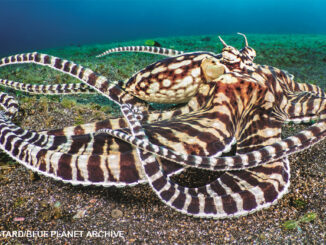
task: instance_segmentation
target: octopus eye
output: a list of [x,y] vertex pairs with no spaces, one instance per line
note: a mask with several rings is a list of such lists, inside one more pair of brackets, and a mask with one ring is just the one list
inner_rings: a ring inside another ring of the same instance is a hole
[[208,58],[207,58],[205,59],[204,59],[201,65],[202,70],[205,77],[207,81],[211,81],[216,79],[217,78],[225,72],[225,69],[224,65],[217,63],[214,61]]
[[255,50],[249,47],[244,47],[246,48],[243,48],[240,52],[246,57],[252,61],[256,56],[256,54]]

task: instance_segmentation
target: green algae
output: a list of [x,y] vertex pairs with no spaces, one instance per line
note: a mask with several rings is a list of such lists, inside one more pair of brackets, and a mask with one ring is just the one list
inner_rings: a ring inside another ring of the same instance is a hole
[[150,46],[154,46],[155,45],[155,41],[153,40],[146,40],[144,43],[145,45]]
[[317,218],[317,214],[314,212],[308,212],[297,220],[289,220],[283,223],[283,225],[282,225],[284,229],[291,230],[296,229],[300,230],[301,229],[299,225],[301,224],[299,223],[308,223],[313,221]]
[[75,117],[75,123],[76,127],[77,125],[81,125],[85,123],[85,122],[84,118],[80,115],[79,115]]
[[143,43],[147,46],[150,46],[161,47],[161,44],[158,42],[154,40],[147,40]]
[[68,98],[63,98],[61,102],[61,105],[65,108],[70,109],[74,107],[75,105],[76,107],[76,101]]

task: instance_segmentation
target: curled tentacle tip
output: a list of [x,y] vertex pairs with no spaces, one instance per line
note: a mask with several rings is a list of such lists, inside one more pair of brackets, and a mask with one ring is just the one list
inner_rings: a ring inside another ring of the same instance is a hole
[[245,46],[248,47],[249,46],[248,43],[246,35],[242,33],[238,32],[237,34],[242,35],[244,37],[245,41]]
[[228,46],[225,42],[221,37],[222,36],[218,36],[218,37],[222,43],[224,47]]

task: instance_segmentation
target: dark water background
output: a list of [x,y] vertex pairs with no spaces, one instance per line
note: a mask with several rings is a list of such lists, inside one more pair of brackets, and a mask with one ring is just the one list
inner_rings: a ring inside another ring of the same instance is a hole
[[31,51],[38,49],[74,45],[97,43],[106,43],[114,41],[185,35],[216,34],[233,34],[237,32],[250,33],[303,33],[326,34],[326,0],[233,0],[229,1],[211,0],[140,0],[136,1],[128,0],[0,0],[0,56]]

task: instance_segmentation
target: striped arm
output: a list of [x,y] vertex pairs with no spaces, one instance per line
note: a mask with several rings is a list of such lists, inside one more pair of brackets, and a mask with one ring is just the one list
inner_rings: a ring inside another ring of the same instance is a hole
[[317,95],[311,92],[299,92],[288,95],[288,102],[282,110],[285,112],[288,117],[287,121],[291,121],[297,123],[304,122],[308,122],[312,120],[315,120],[319,118],[326,118],[326,102],[325,98],[317,96]]
[[84,124],[76,126],[70,126],[59,129],[48,130],[40,131],[37,133],[42,134],[60,136],[66,136],[66,137],[78,135],[90,134],[104,128],[109,128],[114,130],[118,129],[122,129],[128,126],[127,125],[127,124],[123,117],[119,117],[117,118],[107,119],[102,121],[91,123]]
[[[211,94],[215,86],[203,85],[199,90],[196,96],[191,99],[187,104],[176,109],[171,110],[159,111],[150,111],[144,110],[142,113],[142,118],[141,122],[145,124],[151,124],[160,121],[164,121],[161,126],[166,127],[166,122],[168,122],[172,119],[183,117],[185,114],[189,117],[192,115],[196,116],[201,108],[206,106],[206,100]],[[104,128],[115,129],[122,129],[127,127],[127,123],[124,117],[114,118],[108,119],[94,123],[90,123],[76,126],[64,127],[66,128],[38,132],[43,134],[67,136],[84,134],[93,133],[99,130]],[[218,134],[218,132],[214,132],[214,134]],[[216,121],[215,125],[219,123]],[[203,117],[201,114],[199,117]]]
[[[6,152],[16,160],[32,170],[58,180],[75,184],[89,185],[92,184],[96,185],[109,186],[113,185],[118,186],[132,185],[139,182],[144,183],[144,179],[136,153],[135,148],[118,139],[99,136],[94,136],[93,134],[85,135],[78,135],[74,137],[57,136],[41,134],[22,129],[8,120],[3,113],[2,121],[4,132],[0,132],[1,140],[13,140],[16,148],[16,142],[25,142],[27,145],[19,149],[12,148],[11,143],[6,141],[2,144],[7,150]],[[109,171],[109,179],[107,176],[103,181],[97,177],[90,170],[91,181],[77,176],[72,176],[71,179],[65,179],[58,173],[52,173],[51,169],[39,169],[35,166],[31,166],[32,162],[27,159],[33,158],[30,156],[35,153],[38,158],[38,152],[51,157],[45,162],[51,166],[60,164],[60,156],[69,156],[70,162],[65,163],[66,168],[74,169],[79,171],[91,161],[96,162],[90,164],[94,164],[105,161],[105,166],[101,165],[95,169],[98,175],[106,176]],[[164,167],[169,174],[177,174],[181,167],[177,164],[171,163],[164,163]],[[26,156],[26,159],[18,159],[14,152],[21,151],[20,156]],[[51,158],[55,155],[55,159]]]
[[277,105],[274,109],[273,114],[286,122],[300,123],[318,119],[324,112],[325,106],[325,93],[318,87],[311,84],[297,83],[293,80],[293,76],[284,71],[268,66],[262,66],[258,65],[256,71],[258,72],[252,74],[258,81],[267,85],[274,96],[276,96]]
[[145,53],[156,54],[171,57],[185,53],[183,51],[179,51],[171,49],[164,48],[152,46],[127,46],[125,47],[119,47],[110,49],[96,56],[97,57],[102,57],[109,54],[119,52],[141,52]]
[[[111,139],[104,139],[100,137],[86,145],[94,150],[87,153],[83,152],[85,144],[72,144],[69,152],[61,152],[51,149],[51,145],[56,149],[56,145],[60,145],[60,140],[56,139],[47,141],[44,134],[41,136],[36,133],[24,130],[18,127],[13,127],[9,120],[2,110],[0,112],[0,148],[15,160],[33,171],[51,178],[75,185],[89,185],[112,186],[122,187],[128,185],[134,185],[146,182],[136,153],[133,147],[128,144],[121,141],[115,141],[107,142],[108,146],[113,144],[113,149],[107,149],[104,151],[105,144],[102,143]],[[47,147],[41,147],[37,145],[47,145]]]
[[326,97],[325,92],[318,86],[313,84],[303,83],[298,83],[296,82],[294,86],[294,88],[296,88],[302,91],[310,92],[314,94],[316,96],[324,98]]
[[15,99],[15,98],[5,93],[1,92],[0,93],[0,104],[1,106],[5,111],[7,115],[7,116],[11,117],[15,115],[17,113],[18,109],[18,103]]
[[[146,182],[134,147],[118,139],[106,137],[90,135],[79,135],[76,137],[54,136],[49,136],[22,129],[11,122],[1,111],[0,124],[0,148],[4,150],[7,154],[20,163],[38,173],[71,184],[111,186],[116,186],[121,187],[127,185],[133,185]],[[170,175],[178,173],[181,167],[173,163],[164,163],[164,168]]]
[[[191,188],[183,187],[173,182],[167,177],[154,156],[150,152],[145,152],[137,148],[137,151],[142,162],[148,180],[152,188],[161,200],[170,207],[180,212],[197,217],[206,217],[218,219],[235,217],[248,214],[267,207],[273,204],[287,192],[290,176],[288,160],[286,159],[271,164],[265,167],[258,167],[249,171],[240,171],[232,174],[226,173],[210,184],[199,188]],[[147,141],[146,136],[139,123],[133,116],[128,105],[122,105],[122,110],[130,126],[133,136],[141,139]]]
[[264,79],[269,80],[271,78],[267,76],[271,75],[274,76],[283,88],[284,93],[285,92],[308,92],[318,97],[325,98],[325,93],[321,88],[316,85],[308,83],[299,83],[294,81],[294,76],[288,72],[271,66],[265,65],[259,65],[257,66],[258,70],[263,72],[263,74],[259,74],[264,76]]
[[[143,162],[146,174],[148,177],[151,187],[163,202],[170,207],[182,213],[196,217],[220,219],[236,217],[246,215],[270,206],[276,203],[288,190],[290,177],[289,164],[287,159],[270,163],[267,167],[257,167],[250,170],[245,170],[224,174],[211,184],[201,188],[193,188],[182,187],[170,181],[163,175],[161,170],[157,165],[155,157],[149,153],[139,152],[140,157]],[[197,194],[198,189],[202,191]]]
[[257,150],[265,146],[271,145],[281,141],[281,134],[283,123],[283,121],[276,118],[267,110],[263,106],[256,107],[258,108],[253,108],[246,114],[242,118],[239,124],[239,128],[241,128],[237,137],[237,141],[236,154],[243,154]]
[[[81,125],[75,126],[69,126],[61,129],[57,129],[45,131],[40,131],[39,133],[51,135],[58,135],[67,136],[85,134],[93,133],[99,130],[104,128],[117,129],[122,129],[127,127],[127,123],[124,117],[118,117],[116,118],[112,118],[97,122],[93,123],[89,123]],[[200,106],[198,101],[198,97],[194,98],[186,105],[176,109],[163,111],[143,111],[143,116],[142,123],[150,124],[159,121],[166,120],[170,120],[177,117],[188,114],[188,115],[196,111]]]
[[[313,84],[307,83],[299,83],[294,81],[294,76],[288,73],[287,71],[281,71],[278,73],[282,75],[280,75],[278,76],[284,79],[282,80],[286,82],[288,86],[290,91],[307,92],[311,93],[317,97],[326,98],[325,93],[319,86]],[[284,75],[280,73],[282,72],[286,75]]]
[[82,83],[59,84],[43,85],[45,84],[27,84],[13,81],[5,79],[0,79],[0,85],[6,87],[14,89],[19,91],[26,92],[32,94],[43,94],[52,95],[63,94],[90,93],[94,93],[93,89],[88,88],[88,86]]
[[52,56],[35,52],[34,53],[20,54],[0,59],[0,67],[15,64],[32,63],[49,67],[69,75],[76,78],[104,96],[108,98],[118,104],[123,103],[139,104],[140,100],[131,95],[125,92],[119,87],[120,84],[110,82],[106,77],[98,75],[89,68],[85,68],[70,61],[62,59]]
[[138,148],[155,155],[187,167],[192,167],[214,171],[219,171],[240,170],[255,167],[278,160],[292,154],[308,148],[322,140],[326,135],[326,120],[314,124],[314,125],[294,136],[289,137],[276,143],[269,145],[248,153],[225,157],[211,157],[194,155],[182,154],[157,145],[156,145],[120,131],[108,129],[100,130],[98,133],[104,132],[136,146]]
[[186,115],[182,117],[173,118],[168,121],[164,120],[165,121],[154,122],[150,124],[144,124],[143,127],[146,132],[151,143],[164,147],[183,154],[187,154],[207,156],[213,156],[217,157],[230,151],[236,142],[234,132],[226,130],[223,130],[225,126],[218,118],[210,120],[200,113],[197,115]]

